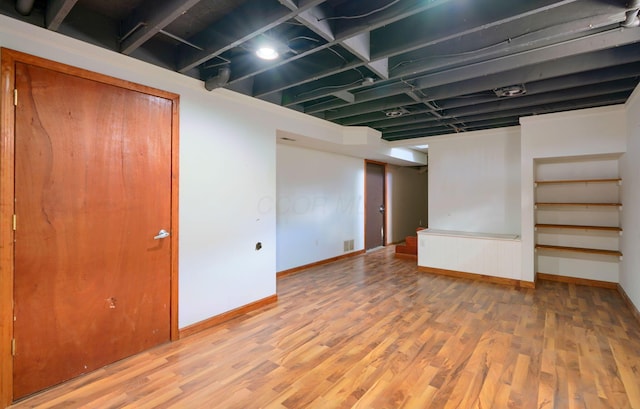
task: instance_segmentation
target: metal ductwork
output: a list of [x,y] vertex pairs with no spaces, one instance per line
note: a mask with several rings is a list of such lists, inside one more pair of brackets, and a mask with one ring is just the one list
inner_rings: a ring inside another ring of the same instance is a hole
[[205,88],[209,91],[222,87],[228,83],[230,76],[230,68],[228,67],[219,68],[218,75],[209,79],[205,81]]
[[640,10],[636,9],[634,10],[630,10],[626,12],[626,16],[625,21],[620,24],[624,27],[640,27],[640,22],[639,11]]
[[17,0],[16,3],[15,8],[17,12],[24,16],[30,15],[32,11],[34,6],[35,0]]
[[620,24],[624,27],[640,27],[640,0],[631,0],[627,5],[627,10],[625,20]]

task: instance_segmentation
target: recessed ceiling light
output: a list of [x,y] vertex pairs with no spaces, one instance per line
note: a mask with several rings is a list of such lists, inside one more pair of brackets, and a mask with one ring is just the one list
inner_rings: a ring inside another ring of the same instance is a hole
[[279,55],[277,51],[273,47],[265,46],[264,46],[259,48],[256,52],[256,54],[259,58],[267,60],[272,60],[277,59]]
[[428,149],[429,145],[428,144],[424,144],[422,145],[416,145],[415,148],[420,149]]
[[399,107],[397,108],[391,109],[384,111],[383,111],[387,117],[392,118],[400,117],[401,116],[409,113],[409,111],[403,107]]
[[374,84],[375,80],[371,77],[367,77],[363,78],[361,85],[364,86],[368,86]]
[[493,90],[497,97],[511,97],[526,94],[526,90],[524,84],[519,84],[497,88]]

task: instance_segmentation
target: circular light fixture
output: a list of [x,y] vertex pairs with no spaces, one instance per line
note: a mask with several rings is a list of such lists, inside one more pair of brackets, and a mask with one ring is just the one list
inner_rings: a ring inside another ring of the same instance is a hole
[[523,83],[522,84],[514,85],[503,87],[497,88],[493,90],[497,97],[512,97],[526,94],[526,90]]
[[277,51],[273,48],[268,46],[261,46],[256,52],[256,54],[259,58],[267,60],[272,60],[277,59],[279,55]]

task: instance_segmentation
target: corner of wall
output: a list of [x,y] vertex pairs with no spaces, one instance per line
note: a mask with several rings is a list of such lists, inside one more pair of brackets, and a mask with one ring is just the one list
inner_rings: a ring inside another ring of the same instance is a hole
[[640,161],[640,84],[634,91],[625,104],[626,112],[626,152],[621,159],[620,168],[620,174],[623,179],[622,200],[624,204],[621,221],[621,226],[625,232],[621,238],[621,249],[624,256],[621,262],[620,273],[620,283],[621,293],[627,296],[627,301],[633,305],[636,311],[640,310],[640,256],[637,251],[640,246],[640,236],[638,232],[640,228],[640,216],[637,211],[631,211],[626,209],[637,209],[640,205],[640,179],[638,175],[637,165]]

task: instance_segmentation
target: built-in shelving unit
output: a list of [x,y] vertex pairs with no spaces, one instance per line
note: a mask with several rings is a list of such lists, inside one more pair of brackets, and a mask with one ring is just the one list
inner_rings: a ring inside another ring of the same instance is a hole
[[612,175],[617,175],[617,158],[602,158],[548,160],[537,163],[535,187],[535,233],[536,271],[547,274],[603,281],[618,282],[618,262],[622,257],[619,246],[619,239],[623,232],[620,226],[620,215],[623,206],[620,200],[621,179]]

